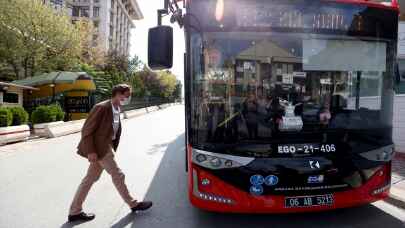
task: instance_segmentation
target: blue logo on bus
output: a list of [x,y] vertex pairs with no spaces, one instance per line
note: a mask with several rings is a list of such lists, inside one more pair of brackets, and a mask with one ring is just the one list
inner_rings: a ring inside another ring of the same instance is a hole
[[276,176],[274,175],[270,175],[266,177],[265,180],[265,184],[268,186],[273,186],[278,184],[279,180],[280,179]]
[[255,196],[262,195],[264,191],[264,188],[260,185],[254,185],[250,187],[250,193],[253,195],[257,195]]
[[265,181],[263,176],[261,175],[254,175],[250,177],[250,183],[255,186],[262,185],[264,182]]
[[308,179],[308,183],[312,184],[319,183],[323,183],[324,179],[324,175],[315,175],[313,176],[309,176]]

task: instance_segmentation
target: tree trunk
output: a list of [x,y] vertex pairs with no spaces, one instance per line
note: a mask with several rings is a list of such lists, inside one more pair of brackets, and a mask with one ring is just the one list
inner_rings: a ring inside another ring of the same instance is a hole
[[24,72],[24,78],[28,78],[28,67],[29,69],[28,62],[28,58],[26,58],[23,60]]
[[31,57],[31,69],[30,76],[33,77],[35,73],[36,70],[34,69],[36,68],[35,61],[35,57]]
[[10,68],[12,68],[15,75],[15,79],[17,80],[21,79],[20,70],[17,64],[14,60],[11,59],[6,62],[12,67]]

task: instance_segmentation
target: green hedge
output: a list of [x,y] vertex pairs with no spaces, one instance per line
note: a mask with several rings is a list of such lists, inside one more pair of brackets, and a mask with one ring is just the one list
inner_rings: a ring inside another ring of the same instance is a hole
[[62,108],[58,105],[52,105],[48,106],[39,106],[32,112],[31,116],[31,120],[33,124],[47,123],[57,121],[62,121],[64,118],[65,113],[63,112]]
[[13,115],[10,110],[11,109],[5,108],[1,108],[0,106],[0,127],[7,127],[11,125],[13,120]]
[[58,121],[63,121],[65,116],[65,112],[63,110],[60,105],[52,105],[49,107],[52,114],[53,115],[55,115],[55,120]]
[[[32,112],[31,117],[31,122],[34,124],[45,123],[57,121],[63,121],[65,114],[62,109],[59,105],[51,105],[47,106],[39,106]],[[10,108],[0,107],[0,127],[16,126],[21,125],[27,124],[29,118],[29,114],[21,107],[14,107]]]
[[23,125],[27,124],[29,117],[28,113],[26,112],[24,108],[20,107],[11,107],[13,108],[9,108],[9,109],[12,114],[12,126],[16,126]]

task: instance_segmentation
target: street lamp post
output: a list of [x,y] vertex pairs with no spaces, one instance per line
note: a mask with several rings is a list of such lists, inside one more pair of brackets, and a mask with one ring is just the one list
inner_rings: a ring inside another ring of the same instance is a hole
[[56,102],[55,101],[55,84],[51,83],[53,84],[48,85],[52,88],[52,103]]

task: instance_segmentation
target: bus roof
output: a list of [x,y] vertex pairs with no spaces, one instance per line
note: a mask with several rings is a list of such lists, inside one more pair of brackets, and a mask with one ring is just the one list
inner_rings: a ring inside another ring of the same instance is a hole
[[[399,5],[398,0],[324,0],[322,1],[337,2],[352,4],[356,4],[367,5],[373,7],[388,9],[399,11]],[[199,1],[197,0],[173,0],[177,2],[181,2],[185,1],[186,3],[194,1]],[[222,0],[225,1],[227,0]]]
[[358,4],[367,5],[373,7],[383,8],[388,9],[392,9],[398,11],[399,11],[399,5],[398,0],[389,0],[391,1],[385,0],[323,0],[325,1],[338,2],[345,3]]

